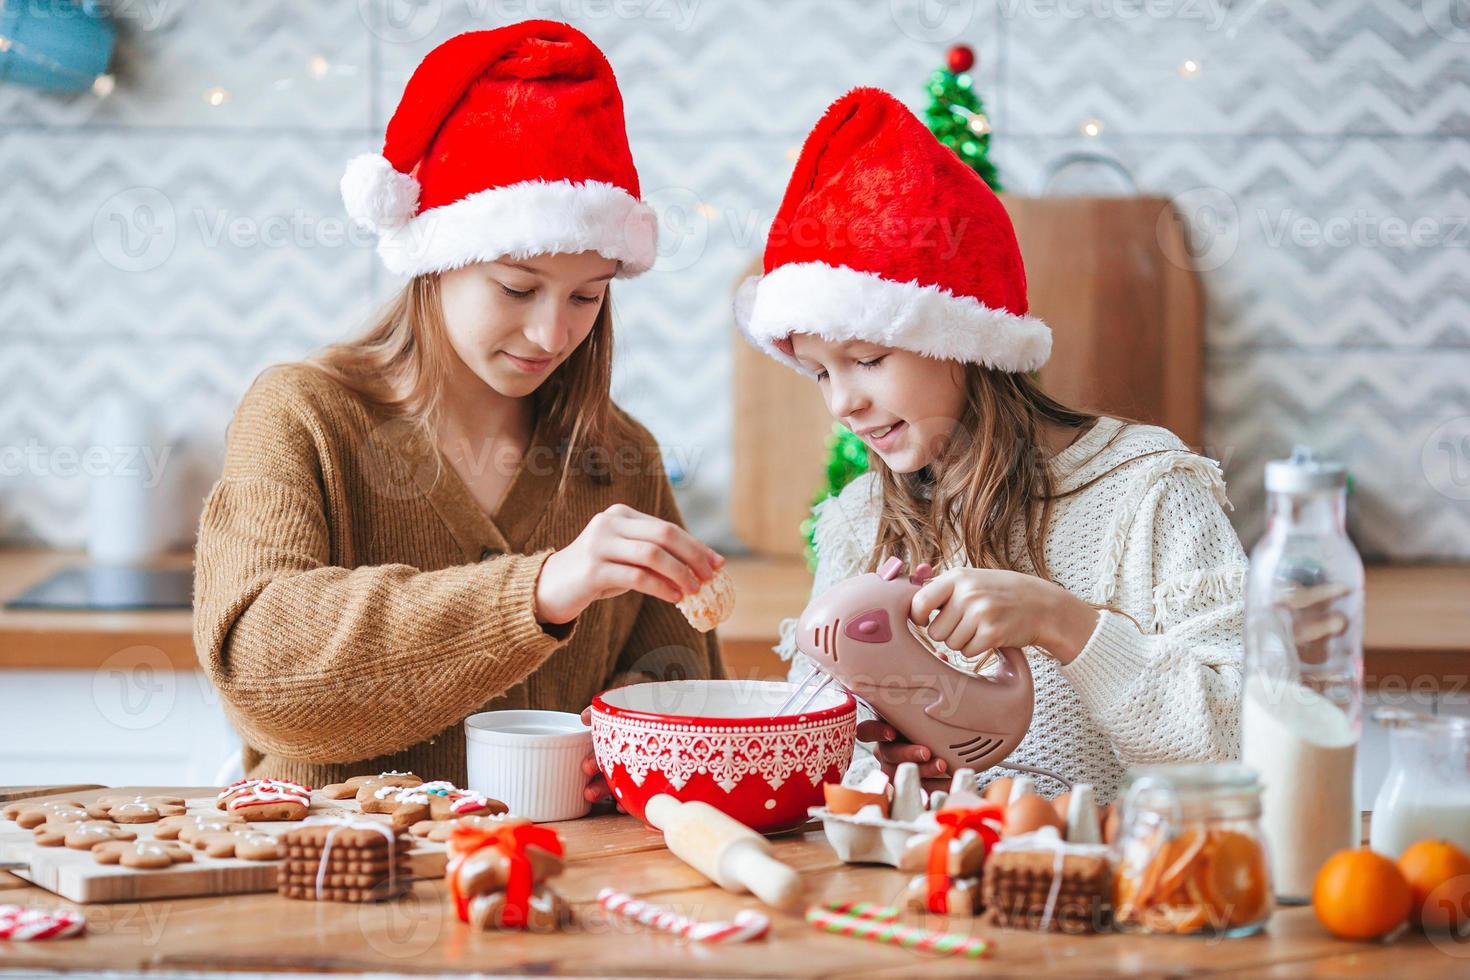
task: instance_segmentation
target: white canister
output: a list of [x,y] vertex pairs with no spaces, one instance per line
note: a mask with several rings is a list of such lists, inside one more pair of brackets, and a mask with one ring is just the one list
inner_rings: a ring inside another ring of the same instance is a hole
[[520,709],[476,713],[465,719],[468,788],[505,803],[510,813],[539,823],[574,819],[587,815],[591,806],[584,793],[589,779],[582,771],[582,761],[593,753],[591,731],[576,714],[544,710]]

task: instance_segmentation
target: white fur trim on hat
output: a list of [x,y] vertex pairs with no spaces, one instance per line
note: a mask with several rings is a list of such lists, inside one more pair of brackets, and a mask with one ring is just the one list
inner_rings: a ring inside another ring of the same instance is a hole
[[378,154],[367,153],[355,157],[348,163],[340,182],[340,190],[348,215],[361,224],[375,231],[401,225],[409,220],[417,209],[420,188],[416,179],[395,169],[387,159]]
[[973,297],[957,295],[938,286],[895,282],[842,266],[808,262],[780,266],[765,276],[748,278],[736,292],[735,313],[739,327],[755,346],[799,371],[808,372],[776,343],[797,332],[818,335],[831,341],[865,340],[886,347],[908,350],[936,358],[978,363],[1000,370],[1015,372],[1035,370],[1045,363],[1051,351],[1051,331],[1041,319],[985,306]]
[[457,201],[424,211],[402,225],[381,229],[377,251],[389,270],[404,277],[457,268],[475,262],[504,258],[523,259],[537,255],[591,251],[621,262],[618,277],[634,277],[652,266],[657,256],[657,218],[652,208],[615,185],[602,182],[529,181],[473,193]]

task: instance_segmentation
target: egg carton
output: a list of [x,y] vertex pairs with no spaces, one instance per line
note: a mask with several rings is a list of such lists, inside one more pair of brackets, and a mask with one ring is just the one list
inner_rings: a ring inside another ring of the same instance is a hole
[[942,808],[951,794],[962,792],[975,793],[976,774],[968,768],[955,772],[949,792],[941,791],[925,794],[921,787],[917,764],[903,763],[896,769],[893,784],[893,796],[887,818],[874,806],[865,807],[856,814],[834,814],[825,807],[811,807],[808,812],[811,817],[822,820],[826,838],[841,860],[848,863],[866,863],[898,866],[906,845],[915,835],[932,833],[940,827],[934,813]]

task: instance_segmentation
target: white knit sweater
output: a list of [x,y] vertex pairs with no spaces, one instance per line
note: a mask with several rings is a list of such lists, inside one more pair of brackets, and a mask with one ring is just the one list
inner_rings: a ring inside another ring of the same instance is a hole
[[[1036,704],[1031,729],[1008,760],[1056,772],[1073,781],[1093,783],[1100,802],[1116,797],[1124,770],[1133,764],[1230,759],[1237,755],[1242,653],[1243,595],[1247,559],[1223,508],[1229,505],[1217,463],[1190,453],[1169,430],[1103,418],[1049,462],[1058,492],[1070,490],[1122,463],[1087,489],[1055,501],[1043,548],[1054,581],[1084,600],[1123,610],[1143,627],[1107,610],[1077,659],[1065,667],[1033,646],[1025,649],[1035,683]],[[816,508],[815,542],[818,561],[813,596],[859,572],[876,539],[879,508],[876,475],[868,472]],[[790,678],[801,679],[811,665],[795,648],[795,619],[783,620],[777,653],[791,662]],[[855,783],[877,766],[870,746],[861,742],[845,781]],[[1020,571],[1035,574],[1024,550],[1019,521],[1011,536]],[[1048,797],[1062,790],[1055,780],[1039,778],[1037,787]],[[998,766],[981,775],[982,785],[1008,771]],[[964,665],[958,655],[940,645],[952,664]]]

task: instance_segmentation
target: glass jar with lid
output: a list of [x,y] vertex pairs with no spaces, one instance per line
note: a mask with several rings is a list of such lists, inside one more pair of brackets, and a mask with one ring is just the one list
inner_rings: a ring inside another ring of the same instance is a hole
[[1236,763],[1202,763],[1139,767],[1129,770],[1120,805],[1120,825],[1114,844],[1119,856],[1114,893],[1115,924],[1122,931],[1236,937],[1258,932],[1267,923],[1274,906],[1266,849],[1261,826],[1261,784],[1254,770]]
[[1370,826],[1370,848],[1396,861],[1410,845],[1428,838],[1444,839],[1470,853],[1470,718],[1445,715],[1426,715],[1394,708],[1381,708],[1373,714],[1374,721],[1390,729],[1390,769],[1374,803]]

